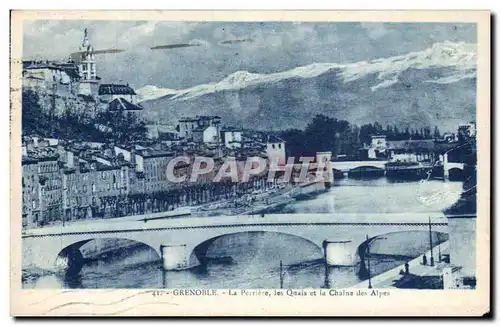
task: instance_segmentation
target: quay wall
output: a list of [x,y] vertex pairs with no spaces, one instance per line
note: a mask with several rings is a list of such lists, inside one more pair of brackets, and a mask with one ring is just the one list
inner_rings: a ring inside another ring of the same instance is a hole
[[[405,269],[404,264],[397,267],[375,276],[371,278],[371,281],[373,288],[377,288],[378,283],[379,284],[388,282],[392,280],[395,281],[401,278],[400,271]],[[421,265],[424,254],[425,255],[430,258],[431,250],[428,251],[415,258],[408,262],[410,274],[412,270],[418,266]],[[357,288],[368,288],[368,280],[365,280],[352,287]],[[449,241],[446,241],[440,244],[442,251],[447,250],[449,246]],[[434,252],[435,257],[436,255],[436,251],[437,245],[433,248]]]

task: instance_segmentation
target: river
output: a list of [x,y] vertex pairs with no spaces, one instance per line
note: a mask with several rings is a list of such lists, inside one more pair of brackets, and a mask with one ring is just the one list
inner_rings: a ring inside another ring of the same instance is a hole
[[[191,270],[164,272],[155,250],[141,244],[135,244],[121,250],[111,251],[98,257],[90,257],[78,276],[67,276],[51,273],[35,276],[29,271],[23,271],[23,288],[215,288],[278,288],[280,284],[280,260],[283,264],[283,287],[288,288],[317,288],[322,287],[339,288],[354,285],[367,277],[365,269],[360,265],[353,267],[324,267],[322,250],[305,240],[284,234],[257,232],[250,232],[225,236],[214,241],[207,250],[208,261]],[[309,199],[296,202],[279,210],[283,213],[363,213],[441,212],[458,200],[462,187],[462,182],[427,181],[423,182],[391,182],[385,178],[368,180],[343,179],[338,181],[326,192]],[[428,249],[429,234],[423,231],[398,233],[382,237],[371,245],[371,274],[375,275],[400,265],[410,258],[418,256]],[[435,243],[447,240],[447,235],[434,233]],[[83,246],[93,246],[91,242]]]

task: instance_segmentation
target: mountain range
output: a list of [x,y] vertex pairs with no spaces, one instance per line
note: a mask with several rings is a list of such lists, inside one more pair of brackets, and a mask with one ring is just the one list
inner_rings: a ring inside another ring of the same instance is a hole
[[443,42],[437,43],[422,51],[377,60],[343,64],[331,63],[315,63],[276,73],[262,74],[238,71],[217,82],[199,85],[187,89],[177,90],[148,85],[137,90],[138,98],[145,109],[147,119],[173,125],[181,116],[208,115],[220,115],[225,124],[247,128],[266,130],[279,130],[291,128],[304,128],[315,114],[323,114],[359,125],[376,121],[383,124],[395,124],[405,127],[439,126],[442,131],[455,131],[457,124],[475,120],[476,86],[476,44]]

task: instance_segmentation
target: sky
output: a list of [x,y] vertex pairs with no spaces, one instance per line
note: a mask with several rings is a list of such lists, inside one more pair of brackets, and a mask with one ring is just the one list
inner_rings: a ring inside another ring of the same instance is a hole
[[[476,24],[434,23],[349,23],[241,22],[184,22],[162,21],[96,21],[40,20],[26,22],[24,26],[23,59],[62,59],[79,50],[83,37],[84,28],[88,29],[90,41],[95,50],[115,48],[125,51],[118,53],[97,55],[97,70],[104,83],[128,83],[136,88],[151,85],[164,88],[182,89],[206,83],[216,82],[237,71],[244,70],[254,73],[274,73],[313,63],[349,63],[389,57],[426,49],[435,43],[444,41],[476,43]],[[166,48],[154,50],[150,48],[169,44]]]

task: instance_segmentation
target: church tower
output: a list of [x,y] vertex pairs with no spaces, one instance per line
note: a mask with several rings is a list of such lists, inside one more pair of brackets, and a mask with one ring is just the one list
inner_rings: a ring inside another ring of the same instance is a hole
[[80,56],[78,66],[80,77],[80,81],[79,94],[84,95],[91,95],[95,92],[98,82],[98,78],[96,72],[96,65],[95,56],[94,52],[93,47],[90,43],[88,37],[88,32],[85,27],[84,33],[84,37],[79,49],[80,51]]

